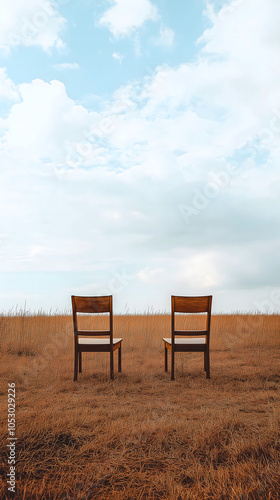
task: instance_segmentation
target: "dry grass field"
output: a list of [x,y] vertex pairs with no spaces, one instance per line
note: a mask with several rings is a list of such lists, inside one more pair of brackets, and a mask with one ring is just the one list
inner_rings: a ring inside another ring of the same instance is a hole
[[[280,499],[280,315],[217,315],[212,317],[211,343],[211,379],[207,381],[203,367],[203,355],[199,353],[178,353],[175,358],[175,382],[164,371],[163,336],[170,336],[170,316],[157,314],[114,316],[114,336],[123,337],[123,372],[109,382],[109,355],[105,353],[87,353],[83,355],[83,373],[73,383],[73,332],[71,316],[41,315],[30,316],[23,314],[0,316],[1,346],[1,498],[65,500],[113,499],[118,500],[170,499],[175,500],[196,499],[235,500]],[[7,497],[7,389],[10,382],[16,383],[16,493]],[[200,319],[191,317],[192,327]]]

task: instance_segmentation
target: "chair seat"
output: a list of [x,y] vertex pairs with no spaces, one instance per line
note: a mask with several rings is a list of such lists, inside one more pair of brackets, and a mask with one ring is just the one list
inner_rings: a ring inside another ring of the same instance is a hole
[[[196,344],[194,345],[206,344],[206,339],[204,338],[175,338],[174,341],[175,341],[175,345],[179,345]],[[172,343],[172,342],[171,338],[162,338],[164,339],[162,340],[171,345]]]
[[[96,338],[89,337],[91,338],[84,338],[86,337],[80,338],[79,336],[78,340],[78,344],[85,345],[110,345],[110,339],[108,338],[104,339]],[[121,338],[114,338],[113,341],[113,345],[117,344],[118,343],[124,339]]]

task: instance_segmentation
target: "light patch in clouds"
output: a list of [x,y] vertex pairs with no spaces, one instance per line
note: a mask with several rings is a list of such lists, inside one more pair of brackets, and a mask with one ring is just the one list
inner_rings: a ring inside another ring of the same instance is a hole
[[155,284],[162,281],[162,277],[164,276],[164,269],[160,268],[153,269],[145,268],[138,272],[137,275],[138,278],[141,282],[149,284]]
[[142,26],[146,21],[150,20],[154,21],[158,20],[158,14],[157,7],[149,0],[114,0],[114,5],[106,11],[100,19],[99,24],[107,27],[116,38],[124,36],[129,36],[134,31]]
[[56,7],[54,2],[47,0],[14,0],[10,2],[1,1],[0,32],[0,48],[9,51],[12,47],[21,45],[29,47],[32,46],[39,46],[48,52],[52,47],[61,48],[64,44],[61,38],[61,34],[66,24],[66,20],[61,16]]
[[223,278],[219,269],[219,264],[216,252],[201,251],[196,255],[189,255],[187,259],[182,258],[180,262],[180,270],[178,269],[174,277],[177,283],[183,282],[188,283],[189,286],[194,289],[204,289],[223,285]]
[[114,52],[112,55],[113,58],[115,59],[121,64],[124,58],[124,55],[121,54],[117,52]]
[[79,64],[74,62],[75,63],[60,63],[53,65],[53,67],[54,69],[63,71],[66,70],[75,70],[80,69],[80,68]]
[[158,38],[156,38],[155,43],[157,45],[165,47],[170,47],[173,45],[174,41],[175,34],[173,30],[169,27],[161,24],[160,31]]

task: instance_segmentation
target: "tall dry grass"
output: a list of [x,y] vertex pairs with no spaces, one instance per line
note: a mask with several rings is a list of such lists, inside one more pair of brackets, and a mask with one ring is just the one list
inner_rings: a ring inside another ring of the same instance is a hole
[[[164,373],[162,336],[170,336],[170,317],[166,315],[145,315],[115,316],[114,321],[115,336],[123,338],[123,372],[109,382],[109,356],[105,353],[84,353],[83,374],[73,383],[73,330],[71,316],[18,314],[18,316],[0,316],[1,348],[1,427],[2,457],[0,496],[7,499],[7,383],[16,383],[17,415],[17,486],[15,499],[47,499],[51,500],[108,499],[124,500],[151,499],[241,499],[278,499],[280,495],[280,398],[279,389],[280,315],[218,315],[212,317],[211,344],[211,380],[206,380],[203,368],[203,355],[199,353],[180,353],[176,355],[175,382]],[[200,317],[190,317],[190,328],[199,327]],[[88,325],[89,318],[84,317],[84,325]]]

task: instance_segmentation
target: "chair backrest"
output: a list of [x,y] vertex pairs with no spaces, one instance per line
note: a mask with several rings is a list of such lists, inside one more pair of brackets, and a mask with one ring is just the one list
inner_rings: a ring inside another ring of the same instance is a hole
[[93,297],[75,296],[71,296],[72,304],[73,317],[74,329],[75,334],[78,330],[77,317],[77,313],[96,314],[105,313],[109,313],[110,328],[106,333],[102,333],[102,331],[91,331],[92,335],[110,335],[112,338],[113,330],[113,312],[112,295],[108,296],[97,296]]
[[[202,331],[204,331],[207,336],[209,341],[210,330],[211,316],[212,296],[189,297],[179,296],[171,296],[171,308],[172,312],[171,316],[172,328],[172,337],[174,340],[174,335],[196,335],[196,330],[192,330],[182,331],[175,330],[175,313],[182,313],[191,314],[202,313],[206,313],[206,329]],[[199,336],[199,330],[198,333]]]

